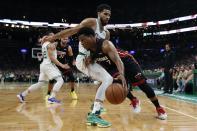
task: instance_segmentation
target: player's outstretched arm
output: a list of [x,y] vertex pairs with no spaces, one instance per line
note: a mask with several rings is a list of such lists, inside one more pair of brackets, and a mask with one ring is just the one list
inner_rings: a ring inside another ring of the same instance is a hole
[[77,33],[81,28],[85,27],[89,27],[94,29],[95,31],[96,26],[96,22],[95,18],[89,18],[85,19],[78,25],[74,27],[60,31],[61,32],[57,33],[53,36],[49,37],[45,37],[43,40],[45,43],[45,41],[49,41],[51,42],[57,39],[60,39],[65,37],[69,37]]

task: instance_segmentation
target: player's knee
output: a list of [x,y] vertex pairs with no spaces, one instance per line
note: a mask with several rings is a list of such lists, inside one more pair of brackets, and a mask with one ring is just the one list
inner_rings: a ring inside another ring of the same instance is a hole
[[64,82],[64,81],[62,77],[58,77],[57,79],[56,77],[56,80],[58,83],[63,84]]
[[102,82],[103,83],[105,83],[108,87],[111,83],[112,85],[113,79],[113,77],[109,75],[108,75],[106,76],[105,76]]

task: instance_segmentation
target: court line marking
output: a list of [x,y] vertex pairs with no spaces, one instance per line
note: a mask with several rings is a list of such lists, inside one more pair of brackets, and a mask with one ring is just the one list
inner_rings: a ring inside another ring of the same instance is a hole
[[[175,109],[165,106],[162,105],[162,107],[163,107],[167,109],[175,112],[183,115],[194,119],[197,120],[197,117],[195,117],[191,115],[186,114],[180,111],[175,110]],[[146,101],[150,103],[152,102],[148,101]]]

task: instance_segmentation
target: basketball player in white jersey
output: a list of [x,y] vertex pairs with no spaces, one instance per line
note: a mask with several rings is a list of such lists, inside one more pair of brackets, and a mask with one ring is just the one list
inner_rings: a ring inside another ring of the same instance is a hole
[[[88,66],[86,66],[85,61],[89,60],[87,59],[85,59],[89,56],[90,52],[85,49],[81,44],[79,41],[79,53],[76,59],[76,65],[77,67],[80,71],[96,80],[101,82],[101,84],[97,90],[94,104],[92,112],[94,114],[100,110],[102,106],[102,104],[105,98],[105,91],[109,85],[113,82],[113,78],[112,77],[103,67],[98,64],[94,63],[92,64],[88,64]],[[97,7],[97,12],[98,18],[87,18],[83,20],[80,24],[75,27],[67,29],[64,30],[58,33],[51,37],[46,37],[42,40],[44,41],[48,40],[50,41],[54,41],[54,40],[66,37],[69,37],[77,33],[80,29],[84,27],[88,27],[92,28],[95,32],[97,37],[100,38],[109,40],[110,39],[110,35],[109,31],[105,28],[105,25],[107,25],[109,20],[110,20],[111,14],[111,8],[110,6],[105,4],[102,4]],[[110,126],[110,123],[106,122],[103,122],[106,124],[96,124],[99,126]]]
[[[54,86],[51,94],[49,98],[48,97],[48,102],[51,103],[59,103],[61,102],[54,97],[56,97],[56,93],[59,91],[62,86],[64,82],[60,72],[58,68],[55,66],[57,65],[65,69],[68,69],[69,67],[68,65],[64,65],[57,60],[57,54],[56,47],[54,43],[51,43],[47,41],[47,42],[42,43],[41,42],[42,46],[43,62],[40,65],[40,73],[38,83],[32,85],[27,89],[23,92],[17,95],[17,96],[21,103],[25,102],[24,98],[30,93],[42,87],[46,81],[54,79],[57,81]],[[55,34],[51,33],[46,34],[49,36],[53,36]]]

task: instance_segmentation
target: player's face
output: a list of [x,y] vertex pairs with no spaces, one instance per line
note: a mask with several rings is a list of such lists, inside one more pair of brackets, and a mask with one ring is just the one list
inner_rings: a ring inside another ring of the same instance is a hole
[[170,46],[169,45],[165,45],[166,51],[169,51],[170,50]]
[[102,25],[104,26],[107,25],[110,19],[111,15],[111,11],[106,9],[105,9],[97,14],[99,15]]
[[61,44],[65,46],[66,46],[69,41],[69,38],[67,36],[66,38],[62,38],[61,40]]
[[93,47],[95,42],[96,41],[94,36],[90,36],[80,35],[79,38],[79,40],[85,49],[89,49]]

